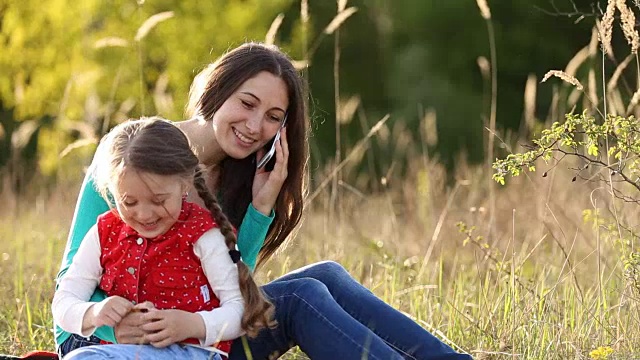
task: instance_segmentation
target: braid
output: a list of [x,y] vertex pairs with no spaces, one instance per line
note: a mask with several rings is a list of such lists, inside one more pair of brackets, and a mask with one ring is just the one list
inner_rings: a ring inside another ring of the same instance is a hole
[[[274,306],[264,297],[262,292],[255,282],[249,269],[245,263],[241,260],[237,262],[240,289],[245,303],[245,310],[242,319],[241,325],[249,337],[255,337],[261,328],[268,327],[272,328],[278,324],[273,319]],[[208,189],[202,171],[198,167],[194,177],[194,186],[207,207],[225,239],[225,242],[230,251],[236,250],[237,238],[230,222],[227,217],[223,212],[218,202]]]

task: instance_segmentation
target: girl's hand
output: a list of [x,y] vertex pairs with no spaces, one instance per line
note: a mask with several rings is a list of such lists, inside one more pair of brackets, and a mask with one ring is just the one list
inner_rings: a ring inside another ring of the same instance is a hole
[[143,314],[154,308],[153,303],[147,301],[143,303],[135,305],[131,311],[114,327],[114,332],[118,343],[125,344],[148,344],[148,340],[146,338],[146,334],[142,327],[145,323]]
[[83,321],[83,328],[98,327],[106,325],[112,327],[118,324],[129,312],[133,308],[133,304],[126,299],[118,296],[111,296],[91,306],[85,314]]
[[158,348],[166,347],[189,338],[205,339],[206,333],[204,321],[200,315],[180,310],[172,310],[174,309],[162,310],[153,309],[142,315],[145,323],[142,327],[143,331],[147,333],[146,338],[151,345]]
[[[265,215],[269,215],[274,207],[277,198],[281,190],[282,186],[288,175],[288,161],[289,153],[287,139],[287,127],[280,129],[281,133],[280,139],[276,144],[275,148],[276,152],[276,160],[275,165],[272,171],[267,172],[264,167],[261,169],[257,169],[254,179],[252,191],[253,198],[252,203],[257,210]],[[265,153],[265,149],[260,149],[256,155],[259,160]]]

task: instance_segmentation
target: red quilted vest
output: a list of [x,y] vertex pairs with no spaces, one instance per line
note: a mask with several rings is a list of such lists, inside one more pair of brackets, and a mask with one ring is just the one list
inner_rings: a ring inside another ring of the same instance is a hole
[[[184,201],[178,221],[165,233],[151,240],[142,237],[132,228],[121,220],[116,211],[110,211],[98,217],[98,226],[101,248],[101,265],[104,270],[99,286],[109,296],[117,295],[126,298],[135,304],[150,301],[159,309],[178,309],[190,312],[211,310],[220,306],[219,300],[213,292],[203,271],[200,261],[193,251],[194,244],[205,232],[216,226],[208,211],[195,204]],[[212,345],[229,354],[232,341],[223,341]],[[198,344],[197,339],[187,339],[185,342]]]

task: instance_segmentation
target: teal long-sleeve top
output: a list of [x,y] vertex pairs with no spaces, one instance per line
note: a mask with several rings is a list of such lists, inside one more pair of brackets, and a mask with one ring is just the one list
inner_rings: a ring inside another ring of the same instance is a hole
[[[92,171],[88,171],[83,181],[77,202],[60,270],[57,276],[58,280],[66,273],[82,241],[89,230],[96,222],[98,216],[109,210],[108,204],[97,191],[95,187]],[[269,217],[264,215],[250,205],[238,231],[238,247],[242,255],[243,262],[251,269],[255,268],[257,257],[266,237],[269,228],[274,218],[273,210]],[[116,343],[113,327],[104,326],[97,329],[94,335],[105,341]],[[56,346],[61,344],[71,336],[54,323]],[[106,298],[106,294],[97,288],[89,301],[98,302]]]

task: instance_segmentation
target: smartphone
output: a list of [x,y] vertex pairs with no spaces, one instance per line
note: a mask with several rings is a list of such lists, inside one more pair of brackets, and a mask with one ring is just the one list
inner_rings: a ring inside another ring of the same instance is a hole
[[257,168],[260,169],[264,167],[267,172],[272,171],[275,164],[276,159],[275,154],[275,143],[279,140],[280,136],[280,130],[278,130],[275,137],[265,146],[266,152],[262,159],[257,163]]
[[276,143],[280,138],[280,134],[282,129],[285,125],[287,118],[286,114],[281,125],[273,139],[265,146],[266,152],[262,159],[259,160],[257,164],[257,169],[265,168],[265,171],[269,172],[272,171],[276,161],[275,154],[275,147]]

